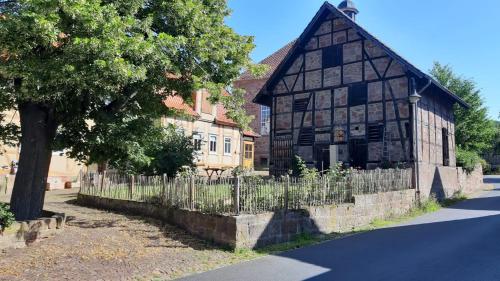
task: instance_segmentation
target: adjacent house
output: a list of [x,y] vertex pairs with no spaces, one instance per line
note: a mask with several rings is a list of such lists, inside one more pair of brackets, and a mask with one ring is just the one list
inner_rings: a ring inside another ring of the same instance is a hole
[[[260,80],[244,75],[236,85],[247,89],[250,94],[256,93],[253,100],[257,105],[248,105],[259,113],[257,121],[268,121],[263,112],[268,106],[270,117],[269,136],[259,142],[268,142],[268,149],[257,146],[256,155],[264,155],[268,150],[271,174],[276,175],[287,173],[291,168],[294,155],[300,156],[310,165],[324,171],[334,162],[342,162],[356,168],[370,169],[404,163],[411,164],[416,160],[432,170],[436,167],[455,167],[455,146],[453,104],[468,107],[465,102],[388,47],[354,21],[358,11],[352,1],[343,1],[337,8],[326,1],[299,38],[262,62],[272,66],[271,74]],[[267,133],[266,125],[254,123],[253,127]],[[424,176],[432,181],[433,173]]]
[[[81,170],[85,168],[85,166],[66,156],[63,151],[53,151],[49,172],[49,176],[47,180],[49,189],[63,189],[66,183],[76,181]],[[14,184],[15,174],[17,167],[17,163],[19,159],[20,150],[19,146],[0,146],[0,176],[8,176],[8,186],[10,190]],[[4,119],[16,124],[20,124],[19,113],[16,111],[10,111],[5,113],[7,117]]]
[[176,109],[182,113],[177,116],[165,117],[161,120],[163,125],[173,124],[184,131],[185,134],[193,137],[196,151],[195,163],[201,175],[215,175],[211,173],[220,173],[241,166],[248,169],[252,169],[254,164],[254,141],[260,136],[252,131],[242,131],[234,121],[226,116],[226,109],[221,104],[213,105],[208,101],[209,93],[203,89],[193,94],[193,105],[187,103],[179,96],[170,96],[165,101],[166,106],[173,109]]

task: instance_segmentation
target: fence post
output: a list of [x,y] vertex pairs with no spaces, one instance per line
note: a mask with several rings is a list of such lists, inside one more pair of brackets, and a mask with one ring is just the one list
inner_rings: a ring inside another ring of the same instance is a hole
[[237,215],[239,215],[240,209],[240,177],[238,176],[235,177],[234,186],[234,190],[233,194],[234,198],[233,197],[234,203],[234,213]]
[[161,204],[164,205],[165,205],[166,199],[166,193],[167,187],[166,189],[167,183],[167,176],[168,175],[164,174],[162,176],[162,187],[161,200]]
[[289,207],[289,193],[290,181],[290,177],[288,174],[286,177],[286,180],[284,192],[284,207],[285,211],[287,211]]
[[129,199],[132,200],[133,198],[133,192],[135,184],[134,174],[130,176],[129,191]]
[[103,195],[104,183],[106,174],[106,170],[104,170],[102,174],[101,180],[100,183],[100,188],[101,196]]
[[191,176],[190,179],[190,183],[189,181],[190,186],[189,191],[189,204],[190,210],[194,210],[195,205],[194,202],[195,185],[194,176]]

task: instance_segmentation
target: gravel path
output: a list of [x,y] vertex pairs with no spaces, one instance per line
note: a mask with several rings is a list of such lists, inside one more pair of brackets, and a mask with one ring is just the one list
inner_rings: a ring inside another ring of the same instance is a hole
[[52,191],[47,193],[45,209],[66,213],[68,220],[65,230],[61,233],[22,249],[8,249],[0,252],[0,280],[100,280],[168,280],[194,272],[200,272],[237,262],[238,258],[232,252],[222,250],[192,236],[173,226],[161,224],[157,221],[113,213],[77,206],[71,203],[76,197],[76,191]]

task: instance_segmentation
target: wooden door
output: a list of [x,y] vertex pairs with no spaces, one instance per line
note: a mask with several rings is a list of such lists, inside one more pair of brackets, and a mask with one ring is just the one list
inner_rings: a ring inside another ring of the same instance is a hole
[[254,143],[252,142],[245,141],[244,144],[243,163],[243,168],[250,169],[252,169],[254,166]]
[[368,149],[366,140],[362,139],[352,139],[350,142],[349,151],[351,166],[357,169],[366,169],[367,165],[367,159]]
[[329,145],[316,145],[315,154],[315,161],[316,165],[315,166],[318,171],[323,172],[329,169],[330,169],[330,149]]

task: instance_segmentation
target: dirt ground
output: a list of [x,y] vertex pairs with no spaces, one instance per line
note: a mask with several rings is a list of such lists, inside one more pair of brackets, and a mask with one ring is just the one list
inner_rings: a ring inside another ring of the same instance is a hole
[[[167,280],[237,262],[240,258],[232,252],[223,250],[194,237],[173,226],[162,224],[156,221],[77,206],[73,202],[76,197],[76,190],[47,192],[45,209],[65,213],[69,219],[63,232],[22,249],[8,249],[0,252],[0,280],[12,281],[17,280],[150,280]],[[0,200],[6,201],[8,199],[4,196]]]

